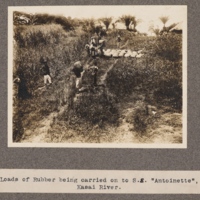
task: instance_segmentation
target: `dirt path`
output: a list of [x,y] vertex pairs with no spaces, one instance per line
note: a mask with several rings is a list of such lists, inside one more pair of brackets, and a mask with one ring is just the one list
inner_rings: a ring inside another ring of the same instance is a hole
[[[21,142],[24,143],[43,143],[47,142],[47,138],[48,130],[51,129],[51,125],[53,122],[54,118],[58,118],[56,117],[61,113],[65,111],[66,107],[66,105],[65,105],[61,107],[59,112],[54,112],[49,115],[39,122],[37,126],[34,130],[25,129],[24,131],[24,135],[22,138]],[[100,83],[105,85],[105,81],[107,77],[108,72],[112,69],[117,62],[119,60],[115,60],[115,62],[108,68],[103,76],[101,76],[100,81]],[[86,64],[89,62],[87,59]],[[40,92],[40,89],[39,90]]]
[[[104,136],[100,136],[99,142],[104,143],[132,143],[130,144],[137,143],[141,143],[145,144],[150,143],[182,143],[182,127],[181,114],[175,113],[162,113],[161,116],[154,125],[150,126],[147,131],[147,134],[141,135],[137,133],[134,129],[134,125],[126,120],[127,118],[135,108],[136,101],[144,101],[144,96],[138,92],[134,92],[129,98],[127,102],[121,103],[119,110],[120,114],[120,123],[118,127],[113,128],[109,127]],[[54,112],[49,115],[39,122],[37,126],[34,130],[24,129],[24,136],[21,142],[24,143],[44,143],[51,142],[48,138],[48,132],[51,128],[51,125],[58,116],[58,115],[66,110],[66,105],[61,107],[59,112]],[[100,78],[100,84],[106,86],[106,82],[107,76],[109,71],[113,69],[118,60],[118,59],[108,67],[105,72]],[[65,140],[61,137],[58,142],[64,142],[66,143],[71,141],[80,143],[85,140],[76,134],[73,135],[76,135],[68,140]],[[108,89],[105,87],[106,91]]]
[[109,71],[111,71],[113,67],[114,67],[118,60],[119,59],[115,60],[115,62],[111,65],[110,66],[106,71],[105,74],[100,77],[100,85],[103,84],[101,85],[105,85],[105,81],[107,77]]
[[51,124],[53,121],[54,117],[56,117],[58,113],[54,113],[56,112],[52,113],[48,116],[46,117],[42,120],[40,122],[36,128],[32,131],[32,130],[25,129],[24,133],[24,137],[23,137],[21,142],[24,143],[42,143],[46,142],[45,139],[47,133],[50,128]]

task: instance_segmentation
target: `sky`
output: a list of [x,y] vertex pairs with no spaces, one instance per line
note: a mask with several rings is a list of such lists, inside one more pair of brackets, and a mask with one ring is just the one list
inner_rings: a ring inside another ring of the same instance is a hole
[[161,28],[163,25],[159,18],[159,17],[164,16],[168,16],[169,20],[166,24],[166,27],[173,23],[177,23],[182,22],[186,23],[187,19],[187,6],[155,6],[151,5],[141,6],[131,6],[133,5],[125,6],[121,5],[115,6],[110,5],[102,6],[87,6],[81,5],[83,6],[38,6],[16,7],[11,7],[12,10],[21,11],[34,14],[37,13],[46,13],[56,15],[62,15],[67,17],[78,18],[94,18],[107,17],[111,17],[115,20],[124,15],[132,15],[136,16],[136,18],[141,20],[141,23],[138,24],[137,29],[141,32],[145,32],[149,33],[149,26],[152,25],[156,28],[156,27]]

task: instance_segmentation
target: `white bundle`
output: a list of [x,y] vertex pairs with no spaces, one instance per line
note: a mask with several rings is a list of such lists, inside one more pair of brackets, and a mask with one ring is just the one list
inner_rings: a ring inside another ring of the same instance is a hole
[[119,57],[123,57],[126,53],[128,51],[124,50],[121,50],[119,54]]
[[131,57],[136,57],[138,55],[136,51],[134,51],[131,53]]
[[116,58],[117,57],[119,57],[119,54],[120,50],[114,50],[112,56]]
[[110,49],[108,49],[104,51],[104,56],[111,57],[112,54]]
[[129,49],[126,54],[125,53],[124,57],[130,57],[132,53]]
[[135,57],[137,58],[141,58],[144,54],[139,54]]

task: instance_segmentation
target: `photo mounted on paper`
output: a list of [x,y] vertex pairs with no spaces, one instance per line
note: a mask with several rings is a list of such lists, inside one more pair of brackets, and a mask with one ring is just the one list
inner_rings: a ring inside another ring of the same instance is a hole
[[8,146],[13,147],[83,147],[106,148],[186,148],[187,106],[187,6],[48,6],[42,6],[32,7],[9,7],[8,18],[9,33],[8,38],[9,49],[8,64]]

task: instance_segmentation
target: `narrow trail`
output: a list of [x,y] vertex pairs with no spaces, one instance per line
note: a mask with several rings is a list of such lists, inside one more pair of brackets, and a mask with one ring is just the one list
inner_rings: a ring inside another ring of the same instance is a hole
[[45,141],[45,137],[49,130],[52,122],[53,122],[54,117],[56,117],[58,113],[53,112],[48,116],[46,117],[38,123],[38,125],[34,130],[30,130],[26,129],[24,131],[24,137],[23,137],[21,142],[24,143],[44,143]]
[[106,71],[105,74],[101,76],[100,81],[100,85],[104,85],[107,83],[105,82],[107,78],[108,72],[112,70],[112,69],[115,65],[117,63],[118,59],[116,59],[114,63],[111,65],[110,66]]
[[[100,137],[101,143],[107,143],[108,141],[111,143],[132,143],[130,144],[137,143],[173,143],[177,142],[180,143],[181,139],[181,116],[175,113],[167,113],[155,124],[155,128],[149,130],[148,136],[140,137],[134,130],[133,124],[127,122],[127,118],[135,107],[135,102],[138,100],[144,101],[144,96],[140,94],[135,92],[130,96],[129,101],[124,104],[120,105],[120,110],[119,108],[120,116],[121,121],[119,126],[114,128],[110,127],[107,131],[110,133]],[[50,142],[48,138],[48,132],[51,128],[51,126],[56,118],[61,114],[66,111],[68,105],[67,104],[60,107],[58,112],[53,112],[41,120],[34,129],[28,128],[24,130],[24,135],[20,143],[45,143]],[[118,58],[106,69],[102,76],[99,77],[99,85],[104,85],[104,89],[109,92],[106,86],[106,82],[109,71],[111,71],[118,61]],[[73,138],[76,139],[72,142],[77,142],[81,143],[83,139],[79,138]],[[68,142],[67,140],[63,141],[62,136],[58,142]],[[171,124],[172,122],[175,123],[174,128]],[[173,120],[170,119],[173,115]],[[76,93],[75,97],[78,95]]]
[[[27,129],[24,130],[24,135],[21,141],[23,143],[43,143],[47,142],[47,138],[46,137],[48,133],[48,130],[51,129],[51,125],[53,122],[54,118],[57,118],[58,115],[65,111],[67,105],[65,105],[59,108],[60,111],[58,112],[54,112],[50,114],[38,123],[37,127],[33,130]],[[117,58],[113,64],[109,66],[109,67],[106,71],[100,78],[100,84],[105,85],[106,79],[109,71],[114,67],[118,60]],[[87,60],[85,64],[85,65],[88,64],[89,60]]]

